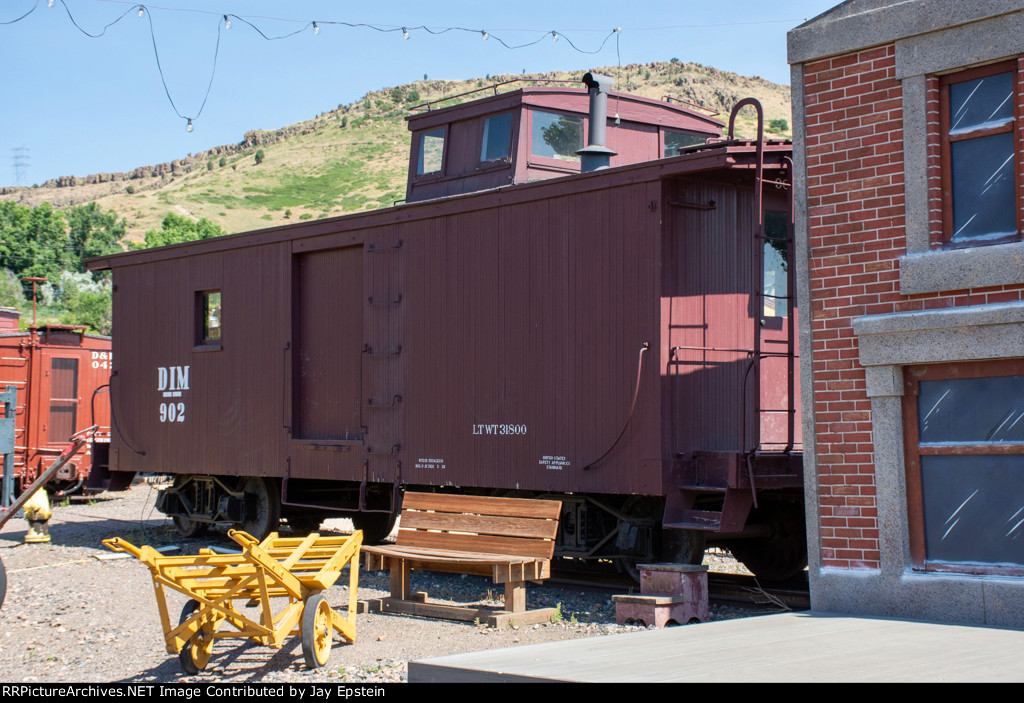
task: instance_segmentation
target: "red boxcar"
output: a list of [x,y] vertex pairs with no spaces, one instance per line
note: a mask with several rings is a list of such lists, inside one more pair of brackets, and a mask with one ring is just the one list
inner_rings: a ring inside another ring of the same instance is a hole
[[109,398],[106,387],[112,365],[111,337],[87,334],[82,327],[55,325],[32,326],[25,330],[18,330],[18,311],[3,308],[0,312],[0,392],[10,385],[17,389],[14,452],[14,490],[18,493],[48,467],[67,446],[69,438],[73,433],[95,424],[101,426],[96,443],[80,453],[47,484],[51,492],[61,495],[75,493],[82,488],[93,464],[93,451],[106,456],[109,439]]
[[[175,485],[157,500],[183,531],[195,533],[214,523],[234,523],[261,534],[282,519],[303,530],[330,514],[349,516],[372,537],[384,536],[393,523],[404,489],[521,495],[558,494],[564,506],[557,554],[580,558],[614,558],[628,568],[639,560],[699,561],[706,543],[728,543],[754,570],[779,579],[803,568],[802,465],[795,380],[790,231],[790,144],[720,139],[722,123],[674,105],[613,94],[608,101],[616,116],[589,118],[581,90],[524,89],[486,101],[439,109],[409,119],[413,134],[409,184],[411,202],[399,207],[92,260],[90,268],[113,270],[116,363],[111,387],[119,432],[111,447],[111,478],[143,471],[175,474]],[[612,166],[584,174],[574,153],[592,120],[607,124]]]

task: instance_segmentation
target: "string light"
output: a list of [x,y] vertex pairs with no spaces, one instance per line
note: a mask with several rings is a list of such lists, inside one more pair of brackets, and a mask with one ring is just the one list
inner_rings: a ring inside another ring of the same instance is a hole
[[[160,62],[160,54],[156,39],[152,9],[141,4],[137,5],[132,4],[122,15],[105,25],[99,33],[92,33],[80,26],[73,16],[65,1],[61,0],[71,22],[80,31],[87,36],[97,38],[104,35],[108,29],[136,9],[139,18],[148,17],[149,28],[158,70],[167,97],[178,116],[187,120],[187,132],[193,132],[192,120],[198,118],[206,104],[214,78],[219,53],[220,31],[231,29],[231,16],[245,24],[266,40],[278,40],[293,36],[312,26],[314,35],[319,35],[323,20],[304,22],[302,28],[276,36],[269,36],[256,24],[242,16],[223,14],[224,26],[218,27],[217,40],[213,60],[213,67],[202,105],[193,117],[187,118],[181,114],[169,92]],[[583,54],[597,54],[601,52],[611,37],[616,36],[616,50],[618,51],[618,36],[623,32],[621,27],[610,30],[595,50],[585,50],[577,46],[567,37],[554,30],[539,32],[536,39],[519,44],[511,44],[496,35],[494,39],[506,49],[520,49],[536,45],[549,35],[554,43],[564,36],[570,48]],[[410,39],[410,28],[405,26],[400,27],[338,21],[329,21],[325,23],[357,29],[368,29],[383,33],[396,32],[399,28],[405,41]],[[411,28],[415,30],[423,30],[432,35],[439,35],[451,32],[466,32],[479,33],[484,42],[492,37],[487,30],[458,27],[448,27],[432,28],[424,25]],[[24,14],[11,20],[0,20],[0,25],[14,24],[26,18],[38,8],[37,4]],[[302,21],[287,18],[262,17],[258,19],[297,23]],[[181,11],[212,15],[219,14],[214,12],[181,8]],[[763,24],[767,22],[733,23],[734,24]],[[53,7],[55,0],[48,0],[48,7]],[[653,29],[674,29],[677,27],[662,27]],[[109,2],[122,2],[122,0],[103,0]],[[641,28],[637,31],[645,31],[652,28]],[[708,26],[730,26],[729,24]],[[527,30],[508,30],[513,31],[531,31]],[[787,20],[772,20],[778,22]]]

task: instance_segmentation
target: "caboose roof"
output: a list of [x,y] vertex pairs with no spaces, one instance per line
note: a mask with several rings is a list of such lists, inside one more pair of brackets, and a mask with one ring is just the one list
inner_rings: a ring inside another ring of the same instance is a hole
[[[474,99],[470,102],[438,107],[430,102],[421,107],[423,111],[406,117],[410,131],[429,129],[439,125],[514,108],[522,105],[585,114],[589,113],[589,96],[587,90],[582,88],[543,86],[525,86],[511,91]],[[713,118],[715,113],[707,115],[695,111],[693,107],[612,91],[608,95],[609,116],[633,122],[686,129],[700,128],[720,131],[725,123]],[[579,81],[571,81],[575,86]]]
[[[455,213],[490,209],[509,204],[609,188],[617,185],[720,172],[748,172],[756,167],[756,142],[747,140],[715,142],[682,150],[679,156],[567,176],[560,178],[506,186],[365,212],[244,232],[192,242],[87,259],[83,262],[89,270],[103,270],[226,250],[337,234],[369,227],[380,227],[396,223],[430,219]],[[788,140],[769,140],[764,143],[765,170],[786,168],[785,160],[792,156],[792,143]]]

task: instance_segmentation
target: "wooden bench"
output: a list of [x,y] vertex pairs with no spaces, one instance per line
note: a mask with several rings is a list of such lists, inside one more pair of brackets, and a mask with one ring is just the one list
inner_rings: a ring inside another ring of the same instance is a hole
[[[486,622],[494,628],[511,623],[521,625],[547,621],[554,612],[553,608],[526,611],[526,581],[540,581],[550,576],[550,565],[561,508],[560,501],[407,492],[404,496],[396,545],[363,547],[367,570],[390,570],[391,597],[380,600],[380,611],[457,620]],[[416,570],[490,576],[494,583],[505,584],[505,608],[497,610],[483,607],[464,607],[426,602],[427,593],[411,593],[410,574]]]

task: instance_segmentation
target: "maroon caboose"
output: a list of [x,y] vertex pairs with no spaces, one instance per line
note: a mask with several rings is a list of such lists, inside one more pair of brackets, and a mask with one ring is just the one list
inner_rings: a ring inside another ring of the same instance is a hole
[[90,268],[113,270],[116,337],[112,391],[120,431],[110,450],[112,471],[174,473],[175,483],[157,502],[186,533],[229,522],[263,534],[283,519],[303,530],[329,515],[350,516],[372,538],[388,534],[406,489],[526,496],[557,494],[564,505],[557,555],[585,559],[695,561],[710,543],[726,543],[757,572],[779,579],[805,566],[801,470],[790,257],[792,161],[788,142],[722,139],[723,123],[690,108],[606,91],[608,80],[587,75],[592,99],[581,89],[528,87],[412,116],[408,201],[398,207],[91,260]]

